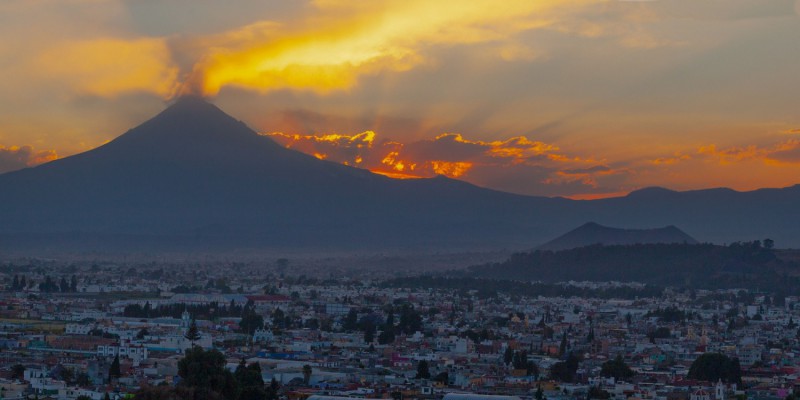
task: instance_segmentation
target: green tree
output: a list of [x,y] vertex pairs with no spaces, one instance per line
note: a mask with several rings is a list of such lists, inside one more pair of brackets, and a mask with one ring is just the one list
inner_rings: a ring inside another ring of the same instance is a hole
[[116,379],[120,378],[122,374],[121,373],[119,356],[115,355],[108,372],[109,376],[109,378]]
[[240,390],[239,400],[263,400],[267,395],[267,391],[265,390],[260,365],[256,362],[246,365],[245,360],[243,359],[237,367],[234,375],[238,383]]
[[342,326],[345,331],[350,332],[355,331],[358,327],[358,313],[355,308],[351,308],[348,313],[343,322]]
[[712,382],[716,382],[721,379],[723,382],[741,384],[741,368],[738,358],[732,358],[720,353],[704,353],[695,360],[692,364],[687,375],[687,378]]
[[135,337],[137,338],[135,339],[141,340],[145,338],[145,336],[149,335],[149,330],[148,332],[147,328],[141,328],[137,333]]
[[303,379],[303,381],[305,385],[309,385],[310,380],[313,370],[311,366],[307,364],[302,367]]
[[267,386],[265,399],[268,400],[278,400],[279,396],[280,385],[276,380],[273,376],[269,386]]
[[246,333],[250,335],[254,334],[255,330],[260,329],[264,327],[264,321],[262,316],[258,314],[254,311],[248,311],[242,318],[239,323],[239,326],[242,333]]
[[573,382],[579,365],[579,359],[574,354],[570,353],[566,360],[553,364],[550,369],[550,374],[551,378],[564,382]]
[[537,400],[544,400],[543,390],[541,384],[538,384],[537,387],[534,398]]
[[19,379],[19,380],[23,379],[24,375],[26,369],[24,365],[20,364],[16,364],[12,366],[11,370],[12,374],[11,375],[12,379]]
[[378,337],[378,344],[388,344],[393,343],[395,339],[395,335],[394,316],[392,311],[389,311],[386,321],[381,332]]
[[417,372],[415,378],[416,379],[430,379],[430,375],[429,366],[428,362],[425,360],[420,360],[417,366]]
[[86,372],[81,372],[77,374],[76,379],[76,383],[77,385],[82,387],[89,386],[91,383],[89,376]]
[[595,386],[592,386],[589,390],[587,396],[588,399],[596,399],[605,400],[610,398],[611,394],[607,391]]
[[185,335],[186,339],[190,340],[191,344],[191,347],[194,348],[195,344],[196,341],[200,339],[200,337],[198,329],[196,323],[196,319],[192,318],[190,325]]
[[233,374],[225,368],[226,362],[224,355],[216,350],[205,351],[202,347],[194,347],[186,351],[185,357],[178,362],[178,373],[181,378],[180,386],[192,392],[195,399],[217,399],[236,400],[239,394],[237,382]]
[[609,360],[602,364],[600,374],[605,377],[613,377],[616,381],[629,379],[634,376],[634,371],[630,369],[628,365],[624,361],[621,354],[617,354],[614,360]]
[[506,347],[503,358],[504,364],[508,365],[512,362],[514,354],[514,352],[510,347]]

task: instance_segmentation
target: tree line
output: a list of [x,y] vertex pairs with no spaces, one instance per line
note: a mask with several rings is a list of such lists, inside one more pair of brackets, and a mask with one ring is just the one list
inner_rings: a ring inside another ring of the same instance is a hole
[[800,280],[781,272],[788,267],[797,266],[795,262],[781,260],[775,255],[772,241],[768,239],[763,241],[737,242],[724,246],[709,244],[667,244],[595,245],[560,251],[539,250],[512,254],[506,261],[469,267],[469,276],[497,279],[560,282],[573,280],[584,281],[635,281],[660,286],[699,287],[712,289],[739,287],[750,288],[769,287],[785,291],[800,288]]

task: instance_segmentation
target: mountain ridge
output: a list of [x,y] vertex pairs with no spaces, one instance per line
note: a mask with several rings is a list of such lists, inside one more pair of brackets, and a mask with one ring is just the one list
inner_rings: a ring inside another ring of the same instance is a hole
[[771,238],[780,246],[800,246],[800,213],[795,205],[800,201],[800,186],[748,192],[647,190],[622,197],[588,201],[518,195],[484,188],[458,180],[442,177],[408,180],[397,180],[288,149],[259,134],[215,106],[195,97],[179,100],[154,117],[96,149],[35,167],[0,175],[3,199],[0,203],[0,249],[41,248],[95,249],[114,248],[139,250],[179,243],[182,248],[215,249],[215,244],[224,243],[226,249],[276,246],[358,248],[530,248],[587,221],[613,226],[681,226],[703,241],[722,242]]

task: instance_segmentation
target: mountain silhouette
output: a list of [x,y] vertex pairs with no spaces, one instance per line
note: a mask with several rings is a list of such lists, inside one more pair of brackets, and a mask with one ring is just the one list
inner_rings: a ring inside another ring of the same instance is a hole
[[0,175],[0,250],[23,249],[130,251],[185,249],[213,250],[275,247],[435,249],[530,248],[584,222],[592,221],[611,226],[645,227],[675,225],[688,229],[702,241],[719,242],[772,238],[778,246],[799,246],[800,186],[744,192],[721,189],[681,192],[649,187],[620,198],[586,201],[516,195],[487,189],[444,177],[398,181],[357,168],[322,160],[278,145],[199,97],[183,97],[151,119],[96,149],[35,167]]
[[106,242],[112,239],[122,242],[138,240],[190,242],[199,245],[222,242],[251,246],[286,245],[354,246],[481,242],[485,238],[510,239],[502,220],[504,212],[481,213],[503,202],[530,202],[530,198],[488,190],[444,177],[414,180],[395,180],[360,169],[325,161],[281,146],[224,113],[219,108],[197,97],[184,97],[148,121],[96,149],[36,167],[0,175],[0,187],[6,188],[0,208],[0,231],[13,241],[30,233],[32,241],[56,238]]
[[654,229],[629,229],[613,228],[590,222],[579,227],[540,246],[540,250],[565,250],[597,244],[610,245],[652,244],[661,243],[668,244],[677,243],[698,244],[696,240],[676,227],[670,226]]

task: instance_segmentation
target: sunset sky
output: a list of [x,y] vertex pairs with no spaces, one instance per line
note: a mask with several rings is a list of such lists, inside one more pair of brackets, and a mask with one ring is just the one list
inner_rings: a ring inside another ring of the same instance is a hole
[[2,0],[0,12],[0,173],[94,149],[154,115],[181,94],[201,95],[257,131],[282,144],[322,158],[398,177],[429,177],[439,173],[487,187],[523,194],[588,198],[621,195],[649,185],[682,190],[725,186],[740,190],[800,184],[800,0],[655,0],[651,1],[493,0],[436,1],[262,0]]

